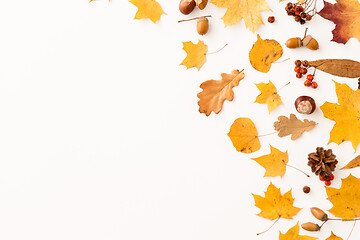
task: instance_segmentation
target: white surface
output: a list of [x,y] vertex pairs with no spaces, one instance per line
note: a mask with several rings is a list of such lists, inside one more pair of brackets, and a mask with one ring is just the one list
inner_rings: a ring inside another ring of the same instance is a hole
[[[262,12],[263,20],[273,13],[277,19],[275,24],[266,23],[257,31],[263,39],[277,39],[284,48],[283,60],[290,57],[291,61],[273,65],[268,75],[258,72],[251,67],[247,55],[257,36],[244,28],[244,22],[226,28],[220,19],[225,11],[211,4],[202,12],[196,11],[188,17],[212,13],[210,33],[200,38],[195,31],[195,22],[178,24],[177,20],[185,18],[177,11],[178,1],[159,0],[166,13],[156,25],[147,20],[133,20],[137,8],[125,0],[99,0],[90,4],[85,0],[1,1],[0,8],[0,179],[0,239],[9,240],[82,240],[139,240],[148,239],[161,240],[278,239],[278,230],[285,232],[297,222],[314,221],[307,208],[314,206],[330,209],[332,204],[326,200],[324,185],[312,173],[310,180],[298,172],[288,168],[285,178],[262,178],[265,170],[249,158],[269,154],[269,144],[283,151],[289,150],[289,164],[310,172],[310,168],[306,166],[307,154],[319,146],[327,147],[330,131],[334,123],[324,117],[320,109],[308,118],[320,123],[316,128],[296,141],[274,135],[261,138],[261,150],[249,155],[236,152],[227,134],[233,121],[239,117],[250,117],[261,134],[273,132],[273,123],[279,116],[294,113],[293,101],[302,94],[314,96],[319,107],[326,101],[337,102],[332,79],[349,84],[355,90],[358,81],[334,77],[321,72],[317,73],[319,88],[314,90],[303,87],[303,81],[295,78],[293,61],[297,59],[344,58],[359,60],[360,42],[353,38],[345,45],[330,42],[334,24],[317,16],[308,25],[310,34],[319,40],[321,48],[315,52],[306,49],[288,50],[283,43],[290,37],[302,36],[305,27],[294,22],[283,10],[285,3],[267,1],[274,12]],[[197,95],[201,82],[210,79],[219,79],[221,73],[237,69],[245,69],[246,77],[235,90],[235,101],[225,103],[221,114],[208,117],[198,112]],[[259,211],[255,206],[251,193],[262,194],[271,181],[284,192],[292,188],[296,206],[305,208],[292,220],[282,220],[270,231],[258,238],[255,234],[269,227],[271,222],[256,216]],[[204,40],[211,52],[221,48],[226,42],[230,45],[221,52],[210,56],[200,72],[195,69],[186,70],[179,64],[186,55],[182,48],[183,40],[197,42],[199,38]],[[279,88],[289,81],[293,83],[280,92],[284,103],[269,115],[266,106],[253,103],[259,92],[254,84],[270,80]],[[332,143],[328,147],[333,149],[339,160],[339,169],[360,153],[355,153],[349,141],[338,146]],[[327,223],[321,233],[310,234],[324,240],[332,231],[346,239],[353,223]],[[348,176],[349,171],[338,169],[333,186],[340,187],[340,178]],[[312,187],[312,194],[306,195],[301,192],[304,185]],[[350,239],[360,238],[359,225]],[[360,170],[352,170],[355,176],[360,177]]]

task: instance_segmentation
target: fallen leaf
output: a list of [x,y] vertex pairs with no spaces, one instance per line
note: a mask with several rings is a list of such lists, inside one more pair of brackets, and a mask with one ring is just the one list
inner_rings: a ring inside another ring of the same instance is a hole
[[199,71],[206,61],[207,45],[205,45],[203,41],[199,40],[197,44],[192,43],[191,41],[183,43],[183,50],[187,53],[187,57],[184,59],[180,65],[183,65],[187,67],[187,69],[194,67],[196,67]]
[[332,31],[333,35],[332,41],[345,44],[351,37],[357,38],[360,42],[360,4],[358,0],[336,0],[337,3],[334,4],[324,1],[324,7],[318,14],[324,18],[333,22],[336,26],[334,30]]
[[355,61],[347,59],[323,59],[321,60],[313,61],[309,61],[309,66],[314,67],[317,69],[336,76],[352,78],[359,78],[360,76],[360,62]]
[[346,169],[352,169],[360,166],[360,155],[354,159],[347,164],[347,165],[342,168],[341,169],[341,170]]
[[221,74],[222,80],[209,80],[204,82],[199,86],[204,90],[197,94],[198,98],[200,99],[198,103],[199,107],[199,113],[205,113],[208,117],[212,111],[217,114],[221,111],[223,104],[225,100],[232,101],[234,96],[232,88],[239,85],[240,80],[242,80],[245,76],[244,71],[234,70],[229,74],[223,73]]
[[163,10],[161,6],[157,1],[153,0],[131,0],[129,1],[137,7],[138,7],[138,10],[135,16],[135,19],[142,19],[146,18],[150,19],[153,23],[155,23],[160,19],[161,15],[166,14]]
[[314,240],[319,238],[317,238],[303,235],[299,235],[299,224],[298,222],[295,226],[290,229],[284,234],[283,234],[280,232],[279,240]]
[[293,206],[294,198],[292,197],[291,190],[283,195],[281,195],[280,189],[276,188],[272,183],[270,183],[264,197],[257,195],[253,194],[255,202],[255,206],[261,209],[261,212],[257,215],[264,218],[272,220],[279,218],[292,219],[292,217],[298,213],[302,209]]
[[332,120],[336,122],[336,123],[331,131],[329,143],[332,142],[339,144],[347,140],[351,141],[354,149],[356,150],[360,142],[360,90],[353,91],[348,85],[344,84],[340,84],[334,81],[336,86],[336,91],[338,99],[339,104],[326,102],[319,108],[323,111],[325,117]]
[[232,125],[228,134],[236,150],[245,153],[251,153],[256,151],[260,149],[260,142],[258,136],[257,130],[253,122],[248,118],[237,118]]
[[253,32],[255,32],[261,24],[263,24],[262,18],[260,13],[267,10],[271,10],[267,4],[265,0],[212,0],[212,4],[222,8],[228,8],[225,14],[222,19],[226,27],[238,23],[243,18],[247,29]]
[[279,132],[277,136],[282,137],[287,136],[291,134],[291,140],[295,140],[299,138],[305,131],[309,131],[315,127],[316,125],[315,121],[310,121],[306,119],[303,122],[297,118],[294,114],[291,114],[289,119],[285,116],[280,116],[278,117],[278,121],[274,123],[275,130]]
[[263,104],[267,104],[268,108],[269,114],[279,105],[283,103],[282,102],[281,97],[277,94],[277,90],[273,83],[270,80],[269,83],[265,84],[266,83],[255,84],[262,94],[258,95],[255,102],[258,103]]
[[286,166],[288,162],[288,152],[282,152],[275,148],[270,145],[271,151],[269,155],[266,155],[256,158],[251,159],[255,161],[259,164],[266,169],[266,171],[264,177],[273,177],[278,176],[283,177],[286,171]]
[[331,236],[325,240],[344,240],[342,238],[337,236],[332,232],[331,231]]
[[257,36],[257,40],[253,46],[249,53],[249,57],[251,65],[257,70],[265,73],[269,71],[271,67],[271,63],[275,62],[277,60],[282,56],[283,52],[283,50],[280,44],[275,40],[271,40],[267,39],[263,40],[258,34]]
[[333,207],[328,211],[335,216],[344,219],[352,219],[356,218],[360,216],[360,179],[355,177],[350,174],[346,179],[342,179],[342,184],[340,189],[333,188],[329,187],[326,187],[327,196],[329,201],[333,204]]

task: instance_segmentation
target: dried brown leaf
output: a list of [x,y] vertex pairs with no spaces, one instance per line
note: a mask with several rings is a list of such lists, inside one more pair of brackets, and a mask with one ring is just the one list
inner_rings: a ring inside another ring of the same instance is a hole
[[342,168],[341,167],[341,171],[343,169],[350,169],[355,168],[360,166],[360,155],[354,159],[347,164],[347,165]]
[[316,124],[314,121],[310,121],[306,119],[303,122],[297,118],[294,114],[291,114],[289,119],[285,116],[282,116],[278,117],[278,121],[274,123],[275,130],[279,132],[277,136],[282,137],[287,136],[291,134],[291,140],[295,140],[299,138],[305,131],[309,131],[314,128]]
[[347,59],[323,59],[321,60],[313,61],[309,61],[309,65],[316,68],[317,69],[336,76],[352,78],[359,78],[360,76],[360,62],[355,61]]

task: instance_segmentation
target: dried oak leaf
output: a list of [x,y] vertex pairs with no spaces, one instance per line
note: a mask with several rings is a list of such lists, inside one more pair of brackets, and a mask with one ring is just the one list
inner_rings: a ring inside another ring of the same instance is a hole
[[309,61],[309,65],[316,68],[317,69],[336,76],[352,78],[359,78],[360,76],[360,62],[358,62],[353,60],[345,59],[321,59],[323,60]]
[[347,165],[342,168],[341,169],[341,170],[346,169],[352,169],[360,166],[360,155],[358,156],[347,164]]
[[342,184],[340,189],[333,188],[329,187],[326,187],[327,196],[329,201],[333,204],[333,207],[328,211],[337,217],[344,219],[352,219],[360,217],[360,179],[355,177],[350,174],[346,179],[342,179]]
[[299,224],[298,222],[295,226],[290,229],[284,234],[283,234],[280,232],[279,240],[315,240],[319,238],[317,238],[303,235],[299,235]]
[[263,40],[259,35],[257,35],[257,39],[249,53],[249,59],[252,66],[257,70],[265,73],[269,71],[271,67],[271,63],[275,62],[277,60],[282,56],[283,52],[283,50],[280,44],[275,40],[271,40],[267,39]]
[[218,7],[224,8],[228,8],[225,14],[222,19],[226,27],[238,23],[243,18],[247,29],[253,32],[255,32],[259,26],[259,25],[263,24],[262,18],[260,12],[267,10],[271,10],[267,4],[265,0],[213,0],[210,2]]
[[264,177],[273,177],[278,176],[283,177],[286,171],[286,166],[288,162],[288,152],[282,152],[275,148],[270,145],[271,150],[270,154],[266,155],[257,158],[253,158],[251,159],[255,161],[263,167],[264,167],[266,171]]
[[344,240],[342,238],[337,236],[332,232],[331,231],[331,236],[325,240]]
[[204,82],[199,86],[204,90],[197,94],[198,98],[200,99],[198,103],[199,107],[199,113],[205,113],[207,117],[214,111],[217,115],[221,111],[223,104],[225,100],[232,101],[234,96],[232,88],[239,85],[240,80],[242,80],[245,76],[244,71],[234,70],[229,74],[223,73],[221,74],[222,80],[209,80]]
[[183,42],[183,50],[187,53],[187,57],[184,59],[180,65],[183,65],[187,67],[187,69],[194,67],[196,67],[199,71],[204,64],[206,60],[206,54],[208,50],[207,45],[205,45],[203,41],[199,40],[197,44],[192,43],[191,41],[187,42]]
[[277,188],[271,183],[270,183],[264,197],[257,195],[253,194],[255,202],[255,206],[261,209],[261,212],[257,215],[264,218],[272,220],[280,218],[290,219],[302,209],[293,206],[294,198],[293,198],[290,190],[282,196],[280,191],[281,190]]
[[325,117],[332,120],[336,122],[336,123],[331,131],[329,143],[332,142],[339,144],[347,140],[351,141],[352,145],[355,150],[360,143],[360,90],[353,91],[348,85],[344,84],[340,84],[334,81],[339,104],[326,102],[319,108],[323,111]]
[[256,151],[260,149],[260,142],[258,136],[257,130],[253,122],[248,118],[237,118],[232,125],[228,134],[236,150],[245,153],[251,153]]
[[142,19],[146,18],[150,19],[153,23],[155,23],[160,19],[161,15],[166,14],[163,10],[161,6],[157,1],[153,0],[131,0],[129,1],[137,7],[138,7],[138,10],[135,16],[135,19]]
[[357,38],[360,42],[360,4],[358,0],[336,0],[337,3],[334,4],[324,1],[324,7],[319,13],[320,16],[335,23],[336,27],[332,32],[333,33],[333,37],[332,41],[345,44],[351,37]]
[[309,131],[315,127],[316,125],[315,121],[310,121],[306,119],[303,122],[297,118],[294,114],[291,114],[289,119],[285,116],[280,116],[278,117],[278,121],[274,123],[275,130],[279,132],[277,136],[282,137],[287,136],[291,134],[291,140],[295,140],[299,138],[305,131]]
[[265,84],[266,83],[255,84],[262,94],[258,95],[255,102],[258,103],[263,104],[267,104],[268,108],[269,114],[279,105],[283,103],[282,102],[280,95],[277,94],[277,90],[273,83],[270,80],[269,83]]

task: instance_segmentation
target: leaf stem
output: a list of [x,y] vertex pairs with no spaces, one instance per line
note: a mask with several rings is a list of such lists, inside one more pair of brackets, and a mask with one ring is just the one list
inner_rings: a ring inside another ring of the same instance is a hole
[[276,63],[280,63],[290,60],[290,58],[287,58],[287,59],[279,61],[273,62]]
[[275,134],[278,132],[274,132],[272,133],[265,134],[263,135],[259,135],[257,136],[258,138],[271,135]]
[[285,87],[291,83],[292,82],[288,82],[288,83],[281,87],[276,93],[278,93]]
[[349,240],[349,239],[353,232],[356,224],[356,221],[354,221],[354,223],[350,233],[347,239],[348,240]]
[[286,166],[287,166],[294,169],[299,171],[305,175],[310,178],[310,176],[303,171],[293,166],[287,164]]
[[256,234],[259,235],[260,235],[267,232],[268,231],[278,222],[281,217],[280,215],[273,223],[269,228],[262,232]]
[[204,15],[206,16],[202,16],[189,19],[181,20],[178,21],[178,23],[189,21],[196,20],[202,18],[208,18],[213,16],[210,15]]
[[208,55],[220,52],[222,50],[227,46],[229,45],[227,44],[225,44],[222,48],[214,52],[207,53],[204,55]]

